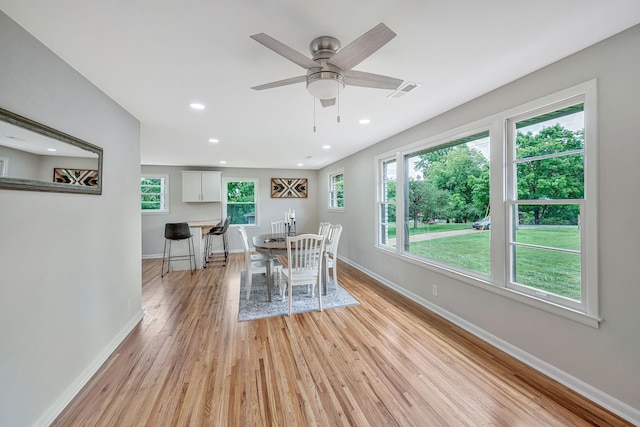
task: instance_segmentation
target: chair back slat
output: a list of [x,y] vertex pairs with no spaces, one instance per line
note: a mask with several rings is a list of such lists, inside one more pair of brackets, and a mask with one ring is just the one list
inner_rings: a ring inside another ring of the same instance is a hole
[[319,272],[323,256],[325,236],[317,234],[303,234],[297,236],[287,237],[288,266],[294,276],[300,274],[307,274],[311,272]]
[[283,234],[287,233],[286,222],[283,220],[279,221],[275,221],[271,222],[271,233],[274,234]]
[[337,255],[338,246],[343,227],[339,224],[335,224],[330,227],[328,234],[327,239],[329,243],[327,250],[327,252],[332,254]]
[[331,223],[329,222],[321,222],[319,226],[319,229],[318,234],[323,235],[326,237],[327,236],[331,226]]

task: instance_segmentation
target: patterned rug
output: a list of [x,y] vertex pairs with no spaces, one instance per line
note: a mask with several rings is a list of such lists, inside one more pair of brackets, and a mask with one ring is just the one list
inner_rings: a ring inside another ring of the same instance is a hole
[[[246,272],[242,271],[241,276],[238,321],[244,321],[286,315],[288,311],[288,302],[281,298],[278,285],[274,283],[272,302],[267,302],[267,290],[266,277],[261,274],[254,274],[252,278],[251,294],[249,300],[246,299]],[[330,279],[327,294],[322,296],[323,310],[359,304],[359,302],[338,284]],[[317,295],[311,297],[305,286],[293,286],[293,301],[292,314],[319,310]]]

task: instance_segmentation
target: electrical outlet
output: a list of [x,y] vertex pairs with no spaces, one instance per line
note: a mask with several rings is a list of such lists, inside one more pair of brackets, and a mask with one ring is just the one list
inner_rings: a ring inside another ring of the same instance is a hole
[[437,296],[438,294],[438,289],[437,285],[433,285],[432,292],[434,296]]

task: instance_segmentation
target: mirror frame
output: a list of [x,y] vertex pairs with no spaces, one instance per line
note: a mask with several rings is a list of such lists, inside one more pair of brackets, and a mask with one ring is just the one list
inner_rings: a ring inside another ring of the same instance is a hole
[[103,175],[102,171],[103,161],[103,149],[87,142],[37,122],[22,116],[0,108],[0,120],[48,137],[74,146],[98,155],[98,185],[94,187],[60,183],[7,177],[6,176],[0,177],[0,189],[52,192],[71,193],[102,195],[102,183]]

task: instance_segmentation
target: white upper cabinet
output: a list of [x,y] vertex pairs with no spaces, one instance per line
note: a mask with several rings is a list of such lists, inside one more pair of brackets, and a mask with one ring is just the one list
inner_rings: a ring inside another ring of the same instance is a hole
[[182,198],[183,202],[221,202],[221,172],[211,171],[182,171]]

